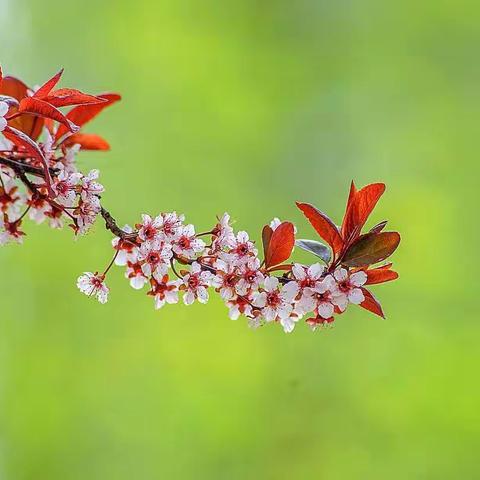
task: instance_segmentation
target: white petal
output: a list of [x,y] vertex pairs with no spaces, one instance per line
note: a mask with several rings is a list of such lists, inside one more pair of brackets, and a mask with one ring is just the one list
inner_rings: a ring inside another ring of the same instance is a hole
[[165,300],[160,299],[160,297],[161,296],[157,295],[155,297],[155,309],[159,309],[163,307],[165,304]]
[[1,101],[0,104],[0,116],[2,116],[2,117],[8,112],[9,108],[8,104],[5,102]]
[[326,319],[331,318],[334,312],[334,306],[329,302],[323,302],[319,304],[318,308],[318,312],[320,316]]
[[289,317],[293,309],[292,305],[290,304],[285,304],[278,308],[277,311],[278,316],[282,319]]
[[192,291],[190,291],[190,290],[186,292],[183,297],[183,302],[184,300],[185,305],[190,305],[194,303],[195,297]]
[[298,293],[300,288],[297,282],[293,281],[291,281],[286,284],[283,287],[281,291],[281,297],[287,302],[292,302],[295,297],[296,297]]
[[343,268],[339,268],[335,270],[334,275],[335,278],[338,282],[343,281],[347,278],[347,270]]
[[131,287],[138,290],[142,288],[145,284],[147,280],[146,279],[145,277],[141,276],[136,276],[130,279],[130,283]]
[[265,307],[267,299],[267,296],[265,292],[260,292],[262,293],[256,292],[254,296],[253,302],[252,302],[254,306],[261,308]]
[[351,303],[355,304],[359,304],[363,302],[365,299],[363,292],[358,288],[355,288],[350,291],[348,295],[348,299]]
[[294,276],[297,280],[304,280],[306,277],[305,270],[303,266],[301,264],[295,263],[292,268],[292,272]]
[[350,283],[358,287],[364,285],[367,280],[367,274],[363,271],[359,271],[355,273],[353,273],[350,277]]
[[308,269],[308,273],[309,277],[315,280],[319,278],[322,274],[324,270],[324,268],[320,263],[316,263],[311,265]]
[[204,287],[200,286],[197,290],[197,297],[199,302],[204,304],[208,302],[209,296],[207,289]]
[[287,318],[279,320],[286,334],[287,333],[291,333],[293,330],[295,326],[295,322],[293,318],[289,317]]
[[271,276],[270,276],[265,279],[264,284],[265,290],[268,290],[266,291],[271,292],[277,289],[278,285],[279,282],[277,277]]

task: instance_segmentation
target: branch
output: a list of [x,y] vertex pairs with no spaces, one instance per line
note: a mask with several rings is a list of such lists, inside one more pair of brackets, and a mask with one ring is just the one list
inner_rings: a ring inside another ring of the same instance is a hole
[[[1,156],[0,157],[0,163],[11,168],[18,177],[31,192],[40,195],[38,187],[29,180],[26,174],[31,174],[41,178],[45,179],[45,174],[43,169],[25,163],[21,161]],[[101,205],[101,215],[105,221],[105,227],[116,236],[124,240],[133,240],[137,237],[135,233],[128,233],[122,230],[117,224],[113,216]],[[46,196],[44,197],[54,206],[63,210],[61,206]],[[58,173],[58,169],[50,168],[50,172],[54,175]]]

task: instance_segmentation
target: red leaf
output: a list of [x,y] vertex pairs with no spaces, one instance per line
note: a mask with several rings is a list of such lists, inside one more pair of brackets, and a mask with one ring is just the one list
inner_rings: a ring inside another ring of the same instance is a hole
[[27,97],[20,101],[19,111],[29,113],[54,120],[64,125],[72,132],[77,132],[80,128],[72,122],[61,112],[53,106],[46,102],[38,98],[32,97]]
[[8,125],[3,131],[4,136],[18,147],[22,148],[30,155],[41,163],[44,170],[46,184],[52,198],[55,196],[51,189],[51,178],[47,162],[39,146],[27,135],[23,132]]
[[[33,115],[25,114],[8,121],[10,126],[23,132],[30,136],[35,141],[41,133],[44,123],[44,119]],[[29,88],[20,80],[14,77],[8,76],[3,78],[0,90],[0,94],[11,96],[19,101],[28,96]],[[19,109],[16,107],[11,107],[9,111],[10,114],[16,113]]]
[[345,253],[341,263],[346,266],[353,267],[362,267],[377,263],[389,257],[396,249],[400,241],[400,235],[396,232],[382,232],[380,233],[368,233],[361,236],[351,245]]
[[366,285],[385,283],[386,282],[396,280],[399,276],[397,272],[390,270],[392,263],[385,265],[377,268],[366,270],[367,278]]
[[1,66],[0,67],[0,89],[2,84],[3,78],[3,74]]
[[271,236],[265,261],[265,264],[267,268],[277,265],[287,260],[290,256],[294,246],[295,241],[294,234],[294,225],[290,222],[283,222],[274,230]]
[[273,233],[272,229],[269,225],[265,225],[262,230],[262,241],[264,254],[264,258],[266,259],[270,242],[271,237]]
[[379,302],[370,291],[362,287],[360,287],[364,295],[365,299],[360,305],[363,308],[385,319],[385,315]]
[[35,92],[33,96],[36,98],[42,99],[47,96],[56,85],[60,79],[62,75],[64,70],[62,69],[46,82]]
[[79,144],[83,150],[101,150],[105,151],[110,149],[109,143],[104,139],[98,135],[92,134],[76,133],[66,138],[62,144],[62,145],[69,146],[76,144]]
[[45,101],[56,107],[60,107],[76,105],[89,104],[95,104],[104,103],[107,101],[99,97],[87,94],[75,89],[58,89],[53,92],[43,99]]
[[[120,95],[113,93],[104,93],[97,96],[105,101],[103,103],[87,105],[81,105],[72,109],[66,116],[72,122],[81,127],[94,118],[105,108],[115,103],[121,99]],[[55,137],[55,141],[59,140],[63,135],[67,133],[68,129],[61,125],[60,124]]]
[[297,206],[304,214],[317,232],[331,247],[335,253],[341,252],[343,245],[343,241],[336,226],[328,216],[321,212],[312,205],[307,203],[296,202]]
[[[361,230],[379,199],[385,190],[385,184],[381,183],[376,183],[365,186],[360,190],[353,193],[353,198],[347,203],[349,204],[345,215],[342,227],[342,237],[347,244],[352,242],[360,235]],[[352,197],[352,189],[349,196]]]

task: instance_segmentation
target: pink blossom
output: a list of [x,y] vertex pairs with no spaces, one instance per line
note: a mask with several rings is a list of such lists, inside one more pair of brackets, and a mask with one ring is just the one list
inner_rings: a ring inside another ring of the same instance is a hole
[[190,272],[185,275],[182,279],[183,283],[180,288],[185,291],[183,298],[184,303],[187,305],[191,305],[196,299],[201,303],[207,303],[209,297],[208,290],[207,290],[210,285],[212,279],[212,275],[209,271],[204,271],[199,263],[193,262]]
[[98,274],[99,273],[84,272],[84,274],[79,277],[77,281],[77,286],[81,292],[89,296],[95,296],[99,302],[103,304],[107,302],[108,297],[109,289],[104,282],[104,275]]

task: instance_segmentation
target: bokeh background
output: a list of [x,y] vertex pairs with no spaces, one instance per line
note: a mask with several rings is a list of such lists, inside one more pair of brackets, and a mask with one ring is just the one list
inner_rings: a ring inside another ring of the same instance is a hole
[[112,152],[80,155],[82,169],[98,167],[107,190],[103,200],[121,222],[134,222],[142,212],[181,211],[202,230],[226,210],[258,240],[261,226],[275,216],[297,222],[301,238],[314,235],[294,205],[295,200],[311,201],[340,221],[351,178],[361,185],[384,180],[389,188],[370,221],[388,220],[404,237],[394,260],[401,280],[374,288],[388,314],[387,322],[353,307],[331,329],[313,334],[302,324],[289,336],[273,326],[252,332],[242,320],[230,322],[218,297],[205,306],[176,306],[154,312],[152,299],[130,289],[120,268],[111,272],[111,301],[104,307],[78,293],[74,283],[80,271],[102,269],[110,259],[110,235],[98,224],[95,232],[75,243],[69,231],[52,231],[45,226],[29,227],[25,246],[1,249],[0,380],[0,478],[8,480],[185,479],[477,479],[480,425],[478,374],[478,222],[479,26],[477,1],[238,1],[0,0],[0,60],[5,72],[20,76],[34,86],[64,66],[64,85],[91,91],[118,90],[125,97],[88,128],[109,138]]

